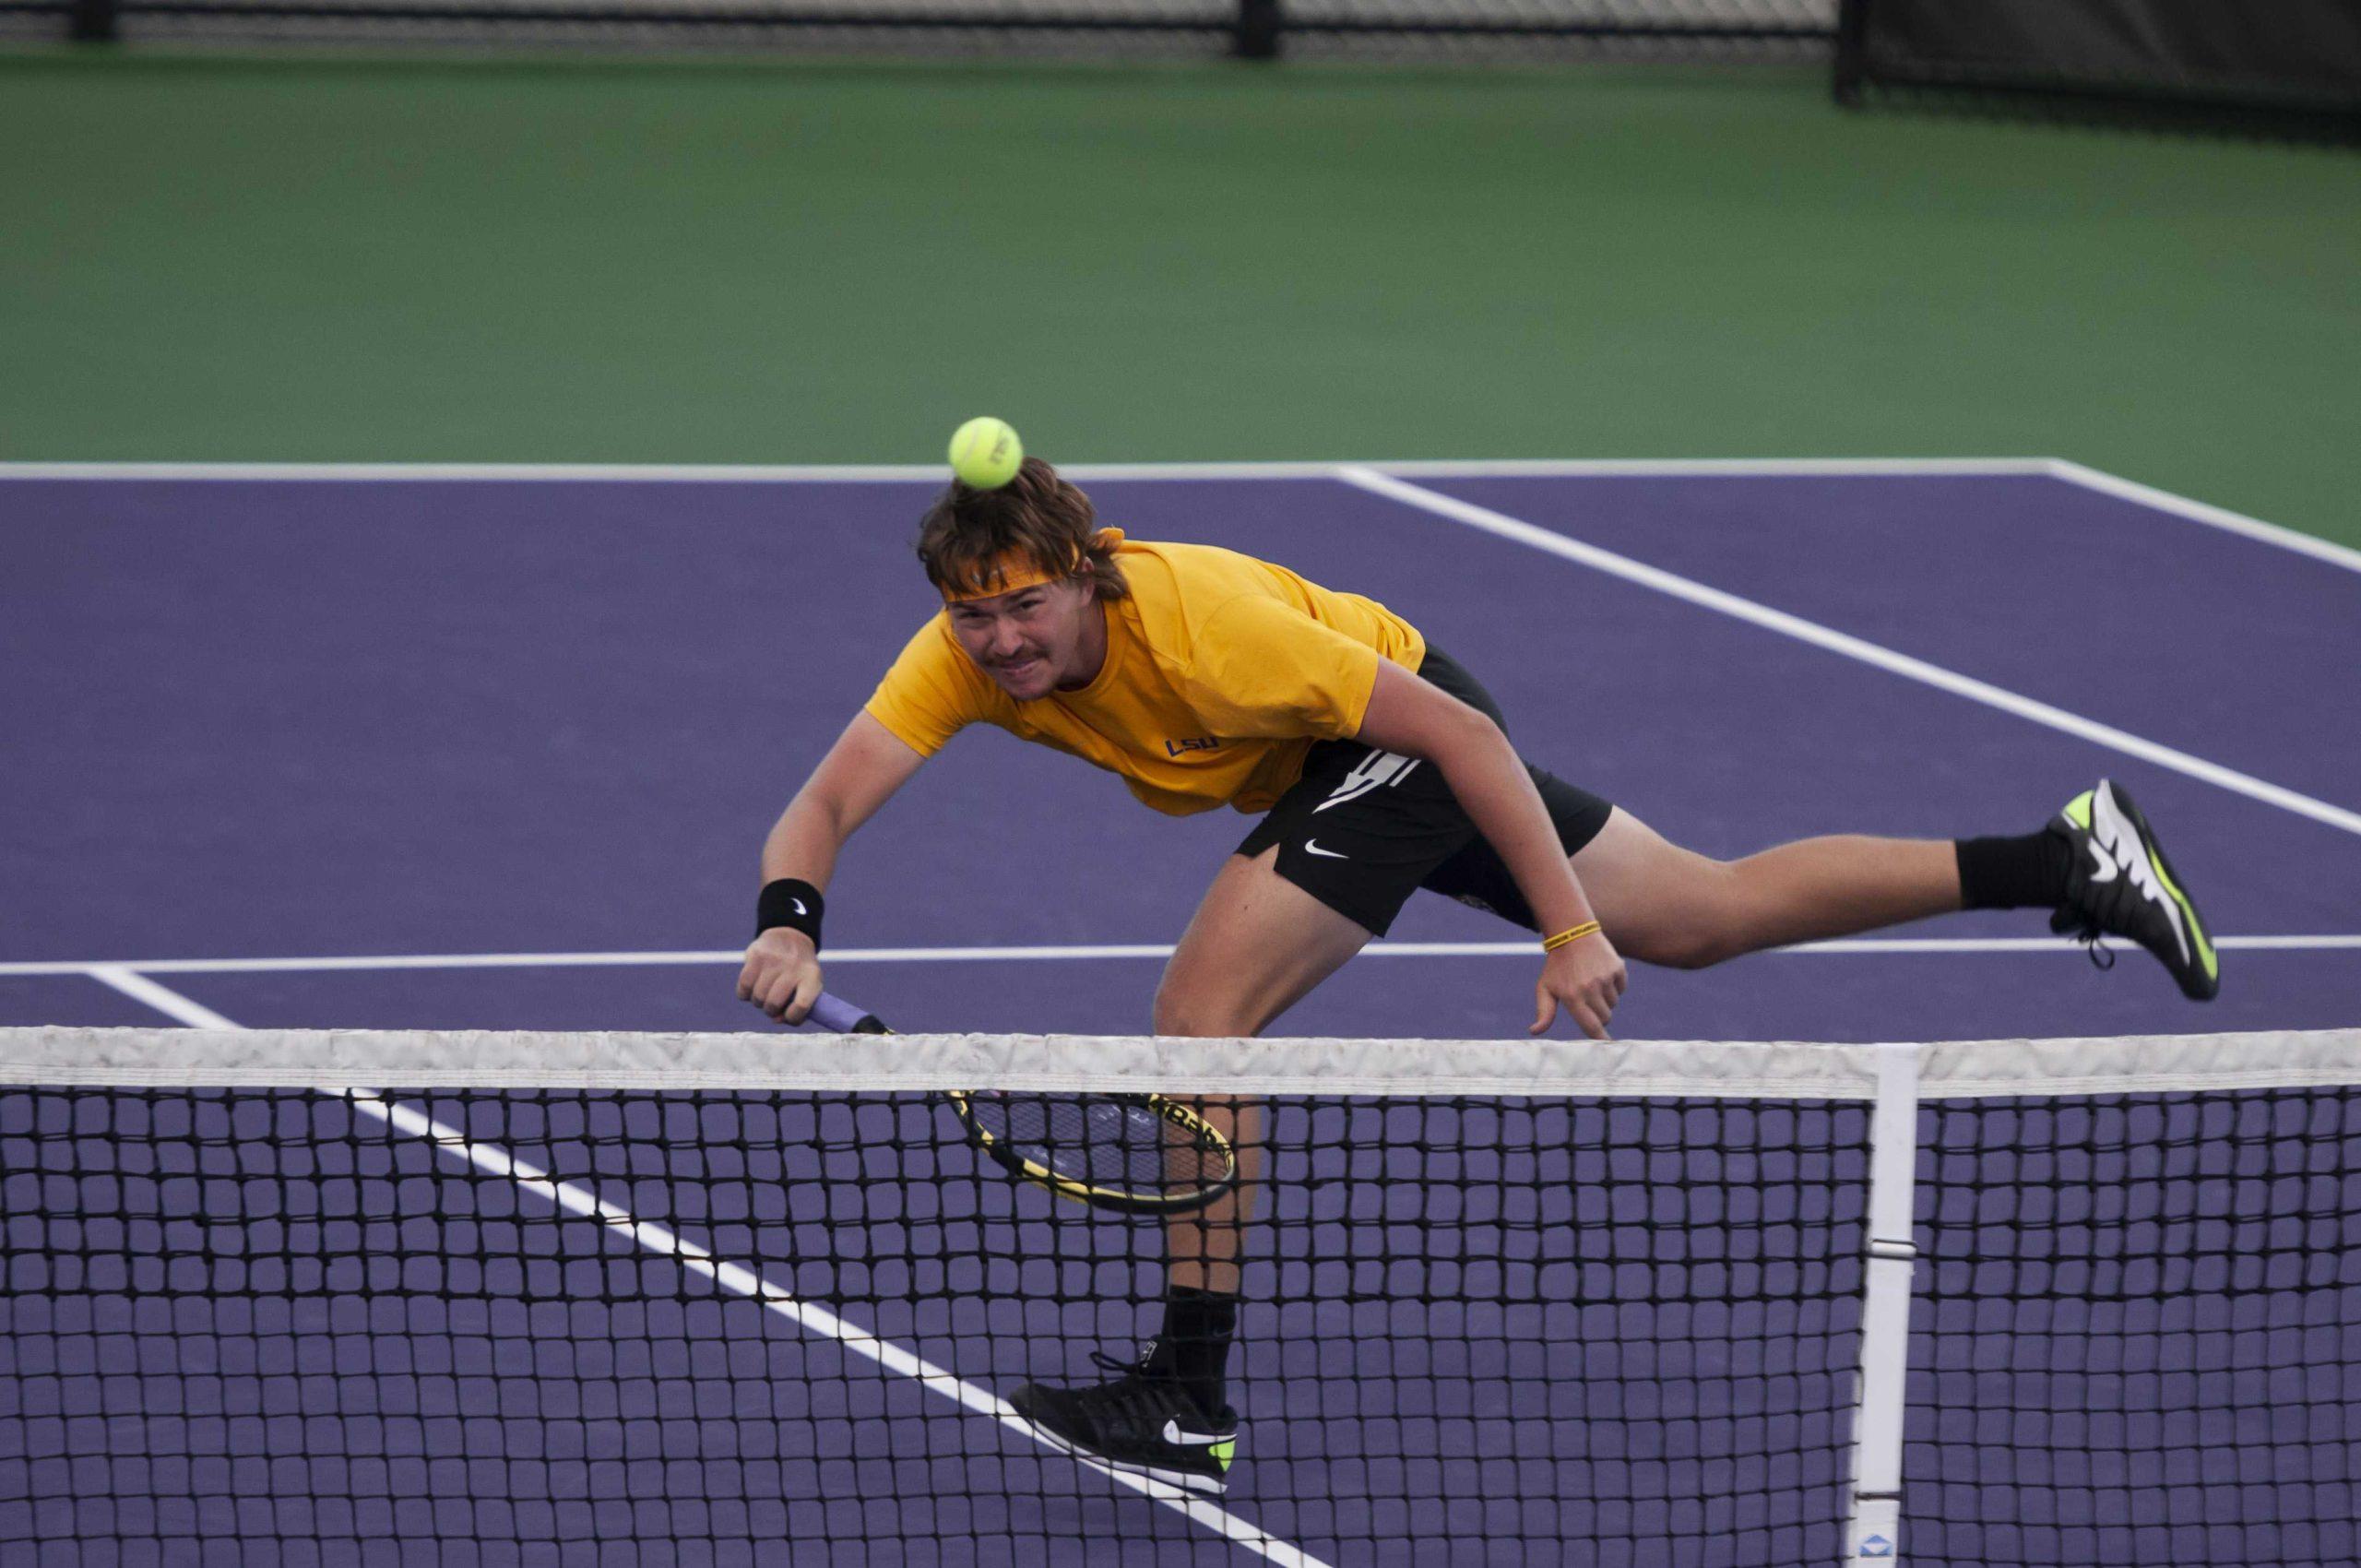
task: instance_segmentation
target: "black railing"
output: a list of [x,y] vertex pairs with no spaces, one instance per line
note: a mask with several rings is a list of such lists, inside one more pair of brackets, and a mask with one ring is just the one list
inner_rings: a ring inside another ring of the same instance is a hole
[[1242,58],[1266,60],[1282,55],[1288,37],[1635,40],[1664,44],[1824,46],[1834,32],[1829,0],[1624,0],[1620,5],[1502,6],[1455,0],[1291,15],[1284,0],[1236,0],[1235,7],[1165,7],[1140,0],[1084,0],[1051,10],[953,5],[922,10],[865,8],[857,3],[825,6],[681,5],[616,0],[584,5],[577,0],[0,0],[0,13],[60,15],[73,38],[89,41],[137,40],[140,22],[218,23],[248,36],[299,30],[307,37],[345,26],[444,24],[481,30],[627,26],[691,34],[722,29],[789,34],[829,30],[1003,32],[1040,34],[1198,34]]

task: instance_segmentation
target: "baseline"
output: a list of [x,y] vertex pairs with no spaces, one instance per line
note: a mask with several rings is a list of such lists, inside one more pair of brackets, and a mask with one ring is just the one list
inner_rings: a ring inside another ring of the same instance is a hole
[[[2044,476],[2361,573],[2361,551],[2060,457],[1760,457],[1756,458],[1670,458],[1323,459],[1067,464],[1061,470],[1078,479],[1186,481],[1327,479],[1345,467],[1408,477],[1463,478],[1517,477]],[[661,464],[63,461],[0,460],[0,481],[375,482],[497,481],[635,482],[940,482],[943,469],[935,464]]]
[[[0,481],[394,481],[740,482],[943,482],[943,464],[825,465],[272,462],[79,462],[0,461]],[[1356,463],[1352,459],[1059,464],[1060,471],[1079,479],[1203,481],[1272,479],[1327,480],[1346,465],[1433,477],[1732,476],[1975,475],[2043,476],[2053,473],[2057,459],[2037,457],[1831,458],[1434,459]]]

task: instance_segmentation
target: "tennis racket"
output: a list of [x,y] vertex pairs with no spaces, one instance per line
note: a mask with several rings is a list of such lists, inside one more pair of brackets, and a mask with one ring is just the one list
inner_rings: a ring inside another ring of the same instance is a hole
[[[1169,1214],[1201,1209],[1238,1183],[1238,1163],[1232,1144],[1190,1106],[1159,1095],[1107,1093],[1059,1094],[978,1089],[942,1091],[970,1143],[1010,1174],[1095,1208],[1128,1214]],[[840,1034],[890,1034],[876,1016],[824,992],[806,1020]]]

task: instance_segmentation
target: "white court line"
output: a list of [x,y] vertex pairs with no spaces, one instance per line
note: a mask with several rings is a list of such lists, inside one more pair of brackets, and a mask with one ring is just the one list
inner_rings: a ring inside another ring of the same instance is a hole
[[1519,542],[1642,587],[1821,648],[2361,837],[2361,814],[2029,697],[1504,514],[1414,485],[1372,469],[1347,468],[1336,474],[1346,483],[1490,534]]
[[[709,966],[741,964],[742,949],[475,954],[231,957],[148,960],[0,962],[0,977],[91,976],[148,1001],[146,994],[130,990],[142,974],[208,974]],[[1110,944],[923,946],[832,949],[825,956],[826,964],[1162,960],[1174,952],[1172,944]],[[1827,940],[1772,949],[1765,956],[1786,956],[2032,954],[2072,956],[2083,951],[2078,943],[2058,936],[2013,938],[1867,937]],[[1494,942],[1378,942],[1364,947],[1361,957],[1530,957],[1536,944],[1529,939]],[[2361,952],[2361,933],[2220,935],[2213,945],[2224,951]]]
[[[321,1090],[346,1098],[356,1109],[407,1134],[432,1141],[441,1152],[460,1156],[487,1175],[510,1181],[565,1213],[597,1222],[719,1286],[893,1373],[911,1378],[931,1392],[996,1421],[1049,1452],[1053,1452],[1000,1396],[770,1283],[755,1269],[717,1259],[709,1251],[597,1196],[586,1187],[560,1182],[494,1145],[476,1141],[412,1108],[393,1103],[371,1089],[345,1087]],[[1077,1461],[1078,1465],[1144,1495],[1283,1568],[1329,1568],[1328,1564],[1181,1487]],[[99,965],[88,973],[186,1026],[237,1031],[243,1027],[123,966]]]
[[[1755,458],[1638,458],[1223,461],[1062,465],[1062,471],[1082,480],[1201,481],[1332,479],[1341,467],[1415,478],[1561,477],[2048,477],[2157,511],[2209,525],[2360,572],[2361,551],[2104,472],[2069,459],[2047,457],[1759,457]],[[942,482],[943,469],[935,464],[595,464],[495,463],[0,461],[0,480],[41,481],[481,482],[484,481],[813,483]]]
[[243,1027],[185,996],[121,965],[92,966],[87,972],[93,978],[189,1028],[238,1030]]
[[2051,477],[2141,505],[2300,553],[2361,574],[2361,551],[2224,508],[2151,487],[2069,460],[2053,458],[2047,466]]
[[[945,482],[943,465],[752,465],[707,464],[36,462],[0,462],[0,481],[408,481],[412,482],[487,481],[813,483],[817,482]],[[1347,459],[1210,462],[1059,464],[1061,473],[1085,480],[1216,481],[1269,479],[1330,480],[1341,465],[1430,477],[1512,477],[2051,476],[2058,459],[2035,457],[1830,458],[1453,459],[1355,462]]]

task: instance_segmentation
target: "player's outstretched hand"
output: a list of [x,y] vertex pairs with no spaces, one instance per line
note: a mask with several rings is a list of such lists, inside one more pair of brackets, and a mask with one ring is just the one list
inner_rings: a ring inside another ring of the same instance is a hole
[[1540,1036],[1549,1028],[1560,1004],[1589,1038],[1608,1039],[1608,1025],[1614,1009],[1628,982],[1625,965],[1603,932],[1594,932],[1545,955],[1544,966],[1536,989],[1537,1015],[1530,1033]]
[[749,947],[738,985],[738,997],[762,1009],[773,1018],[789,1024],[801,1024],[823,991],[822,969],[811,938],[791,927],[774,927],[762,932]]

